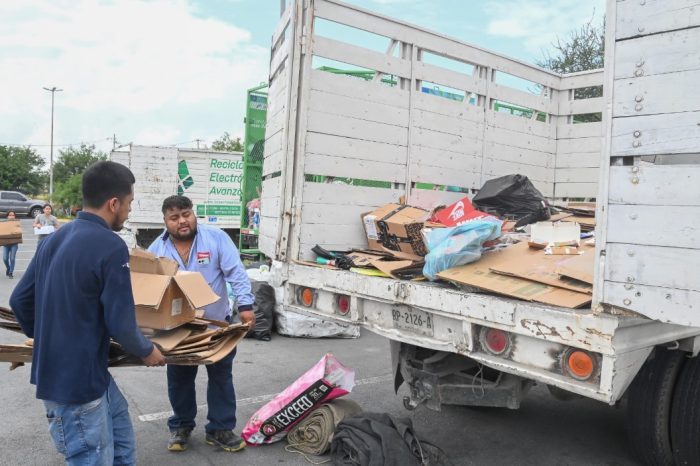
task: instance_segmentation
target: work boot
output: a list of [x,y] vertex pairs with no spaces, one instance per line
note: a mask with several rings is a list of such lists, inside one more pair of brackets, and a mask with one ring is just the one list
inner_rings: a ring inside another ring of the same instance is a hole
[[206,432],[206,442],[210,445],[217,446],[228,452],[237,452],[243,450],[246,445],[245,441],[231,430],[217,430],[217,431]]
[[179,428],[170,431],[170,436],[168,444],[168,450],[172,452],[180,452],[186,450],[188,441],[191,434],[192,430],[191,428]]

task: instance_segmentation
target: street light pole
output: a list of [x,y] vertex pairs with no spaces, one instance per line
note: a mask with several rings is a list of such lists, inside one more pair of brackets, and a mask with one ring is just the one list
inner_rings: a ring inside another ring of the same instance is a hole
[[51,134],[50,157],[50,172],[49,199],[49,203],[52,203],[53,187],[53,147],[54,125],[54,102],[55,92],[59,92],[64,90],[56,88],[55,86],[51,88],[44,87],[43,89],[51,92]]

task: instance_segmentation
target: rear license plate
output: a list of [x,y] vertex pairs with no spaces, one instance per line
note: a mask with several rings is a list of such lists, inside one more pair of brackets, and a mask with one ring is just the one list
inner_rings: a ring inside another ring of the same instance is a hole
[[429,313],[416,309],[405,306],[394,306],[392,310],[393,326],[398,329],[408,330],[422,335],[433,336],[434,332],[434,325],[433,318]]

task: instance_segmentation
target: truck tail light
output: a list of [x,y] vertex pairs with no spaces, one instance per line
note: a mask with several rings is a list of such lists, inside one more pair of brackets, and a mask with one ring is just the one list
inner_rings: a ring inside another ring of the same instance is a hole
[[576,379],[581,380],[588,380],[593,375],[596,365],[593,356],[588,352],[581,350],[570,350],[565,354],[564,363],[566,372]]
[[481,345],[487,352],[497,356],[505,355],[510,350],[511,344],[511,339],[509,333],[498,329],[483,327],[480,332],[479,337]]
[[297,291],[297,299],[300,304],[306,307],[312,307],[314,303],[315,292],[312,288],[304,287],[300,287]]
[[338,311],[341,315],[347,315],[350,310],[350,297],[346,295],[337,295],[336,299],[336,303]]

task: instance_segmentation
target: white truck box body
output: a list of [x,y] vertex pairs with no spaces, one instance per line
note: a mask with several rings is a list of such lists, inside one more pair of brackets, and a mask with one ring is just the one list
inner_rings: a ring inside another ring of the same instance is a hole
[[[676,30],[697,23],[697,13],[655,15],[664,2],[608,2],[608,68],[564,76],[335,0],[300,0],[287,7],[272,38],[269,103],[263,175],[260,249],[285,264],[281,278],[286,284],[286,309],[362,325],[395,341],[462,354],[492,368],[611,403],[619,399],[656,344],[675,343],[697,354],[700,319],[697,278],[692,273],[700,243],[700,179],[697,165],[677,166],[649,164],[635,155],[697,153],[699,100],[691,84],[698,71],[697,44],[692,55],[663,34],[692,34]],[[419,183],[456,186],[468,191],[479,189],[486,180],[513,173],[526,174],[543,193],[554,200],[593,198],[599,199],[596,286],[593,309],[565,309],[428,283],[404,282],[306,266],[296,261],[314,259],[313,245],[340,250],[367,245],[359,215],[406,195],[408,203],[428,208],[452,202],[465,194],[419,188]],[[595,353],[600,376],[579,382],[562,371],[562,355],[574,347]],[[323,20],[385,37],[385,51],[371,50],[342,36],[326,37],[315,32]],[[506,357],[491,356],[479,346],[479,332],[484,328],[498,328],[512,335],[513,347]],[[378,72],[372,81],[315,70],[314,59],[321,58]],[[320,176],[390,182],[383,188],[317,182]],[[464,92],[462,102],[419,91],[428,82]],[[433,328],[402,325],[394,316],[407,310],[419,316],[432,316]],[[535,110],[531,119],[494,111],[496,101]],[[605,84],[603,97],[579,99],[576,90]],[[618,34],[630,23],[654,35],[629,39]],[[312,307],[303,306],[296,294],[303,286],[316,290]],[[338,294],[351,296],[350,313],[341,316],[335,301]],[[578,115],[604,112],[604,122],[575,123]],[[669,40],[685,64],[679,68],[666,54]],[[435,56],[461,63],[461,67],[435,65]],[[628,40],[651,41],[634,47],[645,56],[626,50]],[[531,83],[530,90],[510,84],[518,77]],[[659,76],[671,73],[671,85],[662,85]],[[396,87],[381,82],[386,75],[398,82]],[[675,1],[688,11],[690,1]],[[636,62],[645,70],[636,77]],[[545,112],[545,122],[534,117]]]

